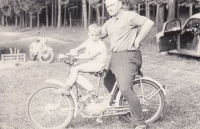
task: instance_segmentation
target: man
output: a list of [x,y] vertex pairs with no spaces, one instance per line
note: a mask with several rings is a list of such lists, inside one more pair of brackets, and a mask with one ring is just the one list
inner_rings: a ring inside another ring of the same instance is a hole
[[[108,73],[105,79],[104,78],[104,83],[107,89],[111,91],[114,82],[116,77],[119,88],[122,94],[127,100],[130,107],[132,118],[135,123],[136,120],[137,124],[136,129],[146,129],[145,121],[143,117],[142,108],[139,99],[131,87],[133,84],[134,79],[141,67],[142,62],[142,58],[141,53],[139,49],[141,41],[145,38],[153,26],[155,24],[151,20],[132,11],[124,11],[122,7],[122,0],[105,0],[106,7],[108,12],[112,17],[112,18],[105,22],[102,28],[102,38],[109,36],[110,40],[111,51],[112,51],[110,63]],[[141,27],[139,35],[138,33],[138,27]]]

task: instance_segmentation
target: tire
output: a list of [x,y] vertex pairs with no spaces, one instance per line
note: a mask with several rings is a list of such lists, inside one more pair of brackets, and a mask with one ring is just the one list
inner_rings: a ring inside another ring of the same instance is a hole
[[45,49],[41,51],[38,56],[40,56],[38,58],[40,62],[45,63],[51,63],[54,57],[54,54],[52,50],[49,49]]
[[74,102],[71,96],[72,95],[67,96],[58,94],[55,94],[55,90],[59,88],[58,86],[47,86],[49,87],[44,87],[40,88],[33,92],[28,100],[26,113],[31,122],[36,128],[43,129],[63,129],[67,127],[73,119],[75,110]]
[[[141,92],[140,80],[136,80],[138,81],[135,81],[132,87],[138,96],[140,100],[141,105],[142,107],[145,120],[146,125],[147,124],[155,122],[161,115],[164,109],[165,100],[163,91],[162,91],[158,85],[153,82],[149,80],[142,80],[143,92],[145,97],[142,97]],[[121,118],[126,121],[126,122],[131,123],[132,121],[130,113],[126,115],[122,115]],[[128,104],[124,97],[121,95],[119,104],[122,106],[128,107]],[[150,97],[150,95],[153,95],[148,101],[147,97]]]

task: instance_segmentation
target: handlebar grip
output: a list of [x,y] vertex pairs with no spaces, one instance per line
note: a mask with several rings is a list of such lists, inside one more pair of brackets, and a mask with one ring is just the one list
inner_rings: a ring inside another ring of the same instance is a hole
[[61,61],[65,59],[67,59],[67,55],[63,54],[59,54],[58,56],[58,60]]

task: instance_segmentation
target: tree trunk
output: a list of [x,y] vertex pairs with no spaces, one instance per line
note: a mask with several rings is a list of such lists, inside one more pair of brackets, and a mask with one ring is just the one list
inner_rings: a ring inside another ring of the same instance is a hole
[[[104,23],[105,12],[104,14],[105,10],[105,5],[103,3],[102,8],[102,20],[101,18],[102,22],[101,24],[103,25]],[[104,3],[104,0],[103,1]]]
[[25,27],[28,27],[28,15],[25,11]]
[[150,13],[149,6],[149,2],[147,0],[145,3],[145,9],[146,17],[149,18],[150,18]]
[[5,26],[4,18],[5,18],[3,14],[2,15],[2,26]]
[[156,7],[156,11],[157,9],[156,14],[156,23],[158,26],[159,13],[160,4],[157,4]]
[[189,16],[192,16],[193,14],[193,5],[194,4],[190,3],[189,8]]
[[82,0],[82,6],[83,10],[82,14],[83,12],[84,24],[84,29],[87,29],[87,5],[86,7],[87,1],[86,0]]
[[89,1],[89,9],[88,14],[89,12],[88,17],[88,23],[90,26],[90,24],[92,20],[91,17],[92,19],[92,10],[91,1]]
[[98,5],[96,8],[96,15],[97,23],[100,24],[100,13]]
[[54,12],[55,10],[55,14],[54,17],[55,15],[54,20],[54,26],[58,25],[57,24],[57,0],[55,0],[55,5],[54,3],[55,8]]
[[37,28],[41,27],[40,26],[40,17],[39,16],[40,12],[38,10],[37,15]]
[[54,24],[54,0],[52,0],[52,13],[51,24],[52,28]]
[[67,14],[66,16],[67,10],[67,5],[64,5],[64,26],[66,26],[67,22],[66,18]]
[[58,20],[57,27],[61,27],[61,0],[58,0],[58,18],[57,22]]
[[20,26],[23,27],[24,27],[24,11],[22,10],[20,10]]
[[15,24],[16,28],[18,24],[18,17],[16,13],[15,15]]
[[158,32],[162,30],[163,24],[165,21],[165,16],[164,18],[165,14],[165,10],[166,8],[165,4],[160,5],[158,4],[156,5],[158,6],[157,9],[158,9],[157,14],[157,18],[158,16],[157,21],[157,25],[158,31],[157,29]]
[[8,26],[8,19],[7,21],[8,17],[7,16],[5,20],[6,22],[6,26]]
[[32,21],[32,12],[29,13],[30,17],[30,28],[34,27],[33,26]]
[[176,0],[169,0],[168,13],[168,18],[166,19],[171,20],[173,20],[171,19],[177,18],[177,6],[176,2],[177,4]]
[[48,16],[48,3],[46,1],[46,25],[47,29],[49,25]]

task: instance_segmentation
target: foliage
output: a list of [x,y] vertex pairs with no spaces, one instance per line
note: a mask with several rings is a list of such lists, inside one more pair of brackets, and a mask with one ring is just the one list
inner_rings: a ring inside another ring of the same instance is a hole
[[26,12],[29,13],[35,13],[39,10],[40,10],[41,7],[45,6],[46,1],[44,0],[18,0],[20,4],[20,8]]

